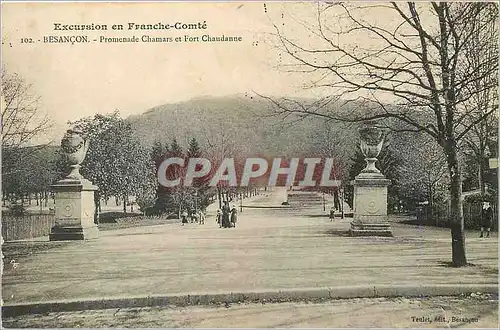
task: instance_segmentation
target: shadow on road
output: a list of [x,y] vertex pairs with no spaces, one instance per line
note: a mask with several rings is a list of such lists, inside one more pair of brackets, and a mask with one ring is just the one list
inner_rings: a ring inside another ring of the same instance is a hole
[[329,229],[323,232],[323,233],[328,236],[337,237],[350,237],[349,231],[348,230],[334,229]]

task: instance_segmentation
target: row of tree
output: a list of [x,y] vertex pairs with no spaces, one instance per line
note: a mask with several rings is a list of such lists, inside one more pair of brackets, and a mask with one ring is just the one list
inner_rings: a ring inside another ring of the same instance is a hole
[[[111,197],[123,203],[124,213],[130,197],[134,196],[142,211],[148,214],[177,213],[182,209],[204,209],[218,194],[219,200],[246,192],[242,189],[219,186],[212,190],[205,181],[196,180],[191,187],[164,188],[158,184],[156,174],[161,161],[169,157],[192,158],[213,157],[214,153],[207,142],[202,147],[196,138],[190,138],[185,152],[176,139],[166,145],[157,140],[150,149],[143,146],[128,122],[116,113],[109,115],[97,115],[71,123],[80,129],[91,146],[84,162],[82,174],[100,187],[96,195],[96,207],[100,210],[102,202],[107,203]],[[388,134],[377,165],[392,182],[389,188],[389,211],[398,208],[403,204],[407,210],[412,210],[419,202],[428,201],[431,211],[434,205],[441,208],[447,203],[446,193],[448,189],[446,163],[438,145],[421,133],[404,132]],[[46,205],[50,195],[50,185],[67,174],[67,167],[56,146],[19,148],[14,156],[10,156],[9,149],[4,150],[4,167],[22,154],[22,161],[15,165],[15,175],[3,175],[4,206],[7,199],[12,201],[35,200],[37,205]],[[317,157],[334,158],[335,177],[343,182],[348,202],[352,200],[352,192],[348,183],[365,167],[364,157],[357,145],[359,138],[356,133],[356,125],[341,125],[323,122],[311,132],[312,145],[308,153]],[[482,187],[489,182],[489,192],[496,196],[494,177],[487,175],[487,170],[482,170],[475,157],[466,147],[460,155],[463,163],[468,165],[464,170],[464,176],[470,189]],[[184,177],[185,168],[177,168],[173,176]],[[231,153],[224,153],[228,156],[236,156]],[[263,187],[266,182],[257,182]]]
[[[194,181],[192,186],[186,187],[180,185],[175,187],[169,188],[162,186],[158,183],[157,184],[155,197],[150,206],[145,210],[146,214],[174,214],[178,217],[183,210],[190,211],[205,210],[212,200],[213,194],[211,190],[205,182]],[[190,158],[200,158],[203,154],[196,138],[192,138],[185,153],[175,138],[170,144],[164,144],[160,141],[156,141],[153,146],[151,156],[157,172],[163,160],[172,157],[176,157],[185,159]],[[185,168],[177,167],[171,167],[174,169],[170,174],[170,180],[178,177],[182,177],[185,172]]]
[[[5,206],[8,199],[13,207],[22,210],[22,204],[25,198],[30,204],[32,195],[36,201],[37,206],[47,202],[49,198],[48,187],[56,177],[55,172],[52,167],[54,154],[47,146],[29,146],[33,140],[42,136],[52,125],[51,120],[39,110],[39,98],[32,86],[15,73],[9,72],[2,66],[1,74],[2,118],[1,122],[2,128],[2,158],[2,201]],[[20,199],[21,204],[17,204]]]
[[[177,216],[182,211],[204,210],[214,199],[217,194],[220,201],[234,199],[240,194],[248,195],[247,189],[238,189],[234,187],[226,187],[222,184],[215,188],[209,187],[208,182],[197,180],[189,187],[180,186],[168,189],[158,184],[157,171],[162,160],[171,157],[178,157],[186,159],[212,156],[220,152],[216,147],[203,151],[195,137],[191,139],[185,151],[175,138],[169,145],[157,141],[150,147],[143,145],[135,135],[130,122],[120,117],[118,111],[108,115],[97,114],[93,117],[83,118],[69,124],[83,133],[84,138],[90,145],[80,173],[100,188],[94,193],[96,211],[101,212],[101,203],[107,204],[111,198],[123,204],[123,212],[127,213],[127,207],[130,203],[129,199],[133,196],[141,211],[148,215],[173,214]],[[68,174],[69,168],[65,158],[59,147],[45,145],[37,147],[3,148],[3,167],[12,169],[3,176],[2,184],[4,207],[8,199],[11,207],[16,209],[34,196],[38,206],[47,205],[48,198],[53,195],[50,185]],[[176,177],[183,177],[187,167],[179,168],[174,167],[175,171],[170,174]],[[229,151],[224,150],[224,155]]]

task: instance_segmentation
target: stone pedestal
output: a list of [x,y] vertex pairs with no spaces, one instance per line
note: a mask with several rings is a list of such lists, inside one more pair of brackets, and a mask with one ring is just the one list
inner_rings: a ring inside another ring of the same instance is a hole
[[84,240],[97,238],[99,232],[97,227],[94,222],[94,192],[99,187],[92,185],[91,181],[83,179],[67,179],[61,180],[51,186],[55,191],[55,220],[56,224],[52,228],[49,237],[50,241],[71,240]]
[[351,223],[350,234],[353,236],[393,236],[391,228],[387,220],[387,188],[390,184],[390,180],[386,179],[381,173],[362,173],[357,176],[353,182],[354,188],[354,211],[353,220]]

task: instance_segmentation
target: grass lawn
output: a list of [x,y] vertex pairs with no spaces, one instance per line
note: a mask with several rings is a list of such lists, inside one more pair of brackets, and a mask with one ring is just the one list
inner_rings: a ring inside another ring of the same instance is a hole
[[180,221],[179,219],[175,219],[155,218],[147,217],[140,215],[134,215],[130,217],[120,218],[115,219],[114,222],[101,222],[99,225],[99,230],[103,231],[121,229],[134,227],[145,226],[150,226],[175,223]]

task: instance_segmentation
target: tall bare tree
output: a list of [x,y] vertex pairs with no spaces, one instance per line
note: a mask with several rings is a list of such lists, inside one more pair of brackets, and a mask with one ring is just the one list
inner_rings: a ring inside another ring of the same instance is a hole
[[[9,186],[19,186],[14,190],[18,191],[25,185],[29,186],[33,183],[29,181],[33,176],[40,177],[39,168],[30,168],[30,162],[25,161],[41,154],[36,152],[47,145],[39,145],[35,146],[31,145],[37,137],[39,137],[51,127],[51,122],[49,118],[41,112],[38,106],[39,102],[39,97],[35,94],[31,85],[26,82],[18,75],[7,71],[5,67],[2,67],[1,74],[2,110],[1,120],[2,136],[2,183],[4,187],[3,193],[7,192]],[[24,189],[22,193],[28,193],[32,191]],[[19,180],[28,180],[25,182],[19,182]],[[30,173],[27,177],[26,173]]]
[[[463,71],[462,75],[473,75],[476,79],[470,88],[477,92],[472,92],[468,89],[464,90],[466,96],[470,94],[469,98],[465,100],[464,107],[466,110],[463,115],[463,120],[458,123],[462,127],[475,123],[472,127],[465,135],[461,143],[463,152],[472,157],[477,165],[477,177],[480,190],[482,194],[486,194],[485,179],[485,167],[487,167],[487,153],[492,144],[498,144],[498,112],[488,115],[498,107],[498,87],[491,87],[498,84],[498,73],[491,70],[488,66],[482,65],[486,60],[493,60],[498,59],[498,30],[497,26],[489,24],[477,24],[470,29],[476,29],[469,42],[464,45],[465,59],[472,67],[479,68],[473,72]],[[487,21],[494,12],[490,11],[486,11],[477,17],[478,20]],[[485,119],[478,121],[481,118]]]
[[[296,33],[288,35],[286,26],[276,26],[277,41],[282,51],[291,61],[285,63],[287,70],[310,74],[313,81],[310,86],[328,90],[330,96],[322,100],[308,104],[297,104],[267,97],[276,107],[281,114],[313,115],[346,122],[377,120],[379,125],[398,131],[412,131],[425,132],[437,142],[445,155],[449,176],[451,208],[450,223],[452,242],[452,265],[458,267],[467,265],[465,246],[462,202],[461,171],[459,163],[459,143],[467,134],[497,110],[498,105],[488,106],[486,111],[466,121],[473,110],[465,105],[468,100],[498,85],[497,80],[485,78],[498,75],[498,46],[489,55],[470,62],[467,50],[473,39],[476,47],[486,47],[498,39],[498,6],[494,3],[451,3],[439,2],[417,3],[402,3],[370,4],[318,4],[314,25],[301,22],[308,34],[308,38],[298,38]],[[493,33],[477,35],[477,31],[490,28]],[[346,107],[350,107],[348,111],[337,111]]]
[[25,146],[36,137],[45,132],[50,126],[50,119],[46,116],[42,115],[38,107],[39,103],[39,98],[33,91],[32,85],[27,83],[17,74],[10,73],[4,68],[2,68],[1,75],[2,95],[5,103],[2,108],[2,148],[13,148]]

